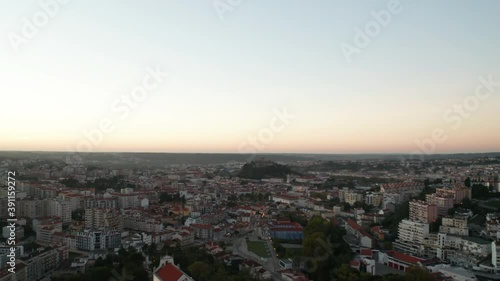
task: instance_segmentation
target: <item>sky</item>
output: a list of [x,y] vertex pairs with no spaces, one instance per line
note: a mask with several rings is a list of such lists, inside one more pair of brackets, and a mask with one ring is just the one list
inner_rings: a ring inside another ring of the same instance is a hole
[[224,0],[160,1],[28,0],[0,2],[0,91],[1,98],[0,150],[196,152],[325,153],[440,153],[500,151],[500,15],[500,2],[493,0],[469,1],[374,1]]

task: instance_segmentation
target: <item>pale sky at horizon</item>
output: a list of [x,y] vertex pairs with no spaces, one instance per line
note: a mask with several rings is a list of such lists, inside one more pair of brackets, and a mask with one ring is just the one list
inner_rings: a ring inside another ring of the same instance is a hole
[[[2,120],[0,124],[0,150],[73,150],[86,139],[84,131],[98,128],[101,120],[108,118],[114,122],[114,132],[103,134],[102,142],[92,146],[92,151],[197,152],[217,152],[238,153],[241,146],[264,153],[408,153],[419,149],[415,141],[430,138],[434,129],[441,128],[448,138],[435,146],[434,153],[477,152],[500,151],[500,86],[473,111],[455,127],[459,113],[448,113],[448,121],[442,117],[448,110],[473,95],[481,77],[491,77],[500,83],[500,2],[494,0],[470,1],[421,1],[401,0],[402,13],[392,15],[390,23],[348,62],[339,46],[343,42],[354,45],[355,27],[363,29],[373,18],[370,12],[385,9],[390,1],[286,1],[244,0],[221,20],[213,6],[213,1],[117,1],[73,0],[62,6],[53,18],[15,52],[9,40],[9,33],[21,34],[24,17],[31,19],[35,13],[42,11],[37,1],[0,1],[0,92],[2,96]],[[147,68],[158,68],[170,75],[124,118],[112,108],[113,103],[126,95],[148,75]],[[272,140],[253,147],[247,139],[268,129],[276,111],[284,109],[295,117],[280,132],[274,131]]]

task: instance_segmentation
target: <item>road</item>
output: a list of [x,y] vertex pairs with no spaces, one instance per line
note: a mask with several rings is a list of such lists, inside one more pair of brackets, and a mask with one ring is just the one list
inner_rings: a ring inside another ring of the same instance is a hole
[[[270,248],[272,258],[268,259],[267,262],[264,262],[254,254],[249,252],[247,248],[245,237],[240,237],[233,240],[233,254],[240,256],[246,259],[252,260],[262,265],[262,267],[270,272],[272,276],[273,280],[282,281],[281,275],[277,271],[279,268],[279,262],[276,255],[271,243]],[[269,246],[269,241],[267,241],[267,242]]]

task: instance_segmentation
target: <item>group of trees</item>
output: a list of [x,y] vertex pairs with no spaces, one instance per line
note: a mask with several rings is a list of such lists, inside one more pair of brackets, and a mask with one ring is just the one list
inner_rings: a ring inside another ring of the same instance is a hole
[[258,202],[264,202],[269,201],[269,197],[271,194],[270,192],[264,193],[257,193],[251,192],[253,193],[249,193],[240,195],[239,199],[242,201],[249,201],[253,203]]
[[485,200],[486,200],[493,197],[500,197],[500,193],[494,192],[490,192],[490,189],[484,185],[480,184],[474,184],[471,189],[472,191],[472,198],[476,199]]
[[396,206],[395,211],[395,212],[391,213],[385,217],[385,218],[382,222],[382,226],[386,229],[388,229],[390,233],[397,233],[398,227],[400,221],[409,217],[409,202],[408,201]]
[[227,266],[206,252],[203,248],[195,247],[188,248],[172,247],[166,249],[167,253],[168,254],[174,257],[176,263],[179,264],[182,270],[198,281],[256,281],[247,270],[239,271],[238,265],[234,264],[231,266]]
[[80,221],[84,221],[85,219],[85,210],[82,208],[80,208],[73,211],[72,212],[72,220]]
[[136,185],[127,181],[124,176],[115,176],[108,178],[99,178],[92,181],[87,181],[84,185],[77,180],[73,178],[67,178],[60,181],[64,185],[71,188],[79,187],[94,188],[98,191],[104,191],[109,188],[113,189],[128,188],[136,188]]
[[184,204],[186,203],[186,200],[184,196],[181,197],[179,193],[171,194],[164,192],[160,194],[159,199],[160,203],[171,202],[176,202]]
[[135,189],[136,185],[127,181],[124,176],[114,176],[110,178],[100,178],[96,179],[93,181],[87,181],[86,184],[87,187],[96,189],[96,191],[104,191],[109,188],[115,189],[126,188],[131,188]]
[[289,218],[291,222],[295,222],[299,223],[302,227],[306,227],[306,226],[308,222],[307,216],[302,212],[297,209],[288,209],[290,210],[285,210],[280,213],[280,217],[284,217]]
[[281,178],[286,179],[286,176],[290,174],[297,174],[297,172],[291,170],[288,166],[275,163],[271,162],[263,164],[252,161],[252,162],[246,164],[242,167],[237,176],[241,178],[252,179],[257,179],[259,180],[265,178]]
[[331,280],[331,277],[336,275],[335,269],[340,267],[342,264],[346,264],[352,259],[352,252],[348,244],[342,238],[345,233],[345,229],[332,225],[334,224],[330,221],[325,220],[321,217],[317,216],[313,216],[308,222],[304,230],[303,251],[303,255],[301,262],[307,273],[312,280]]

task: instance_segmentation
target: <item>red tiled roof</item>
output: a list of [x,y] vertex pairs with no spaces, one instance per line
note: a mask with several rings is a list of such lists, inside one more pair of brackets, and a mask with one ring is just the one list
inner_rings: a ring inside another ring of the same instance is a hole
[[348,219],[347,222],[348,225],[354,230],[360,231],[361,229],[361,225],[360,227],[357,223],[350,219]]
[[372,257],[373,254],[371,249],[361,249],[360,252],[361,255],[366,256]]
[[396,251],[392,250],[393,251],[388,251],[387,254],[397,260],[407,263],[411,264],[415,264],[419,262],[424,261],[424,259],[419,258],[412,256]]
[[207,224],[191,224],[191,227],[195,229],[208,229],[212,228],[212,226]]
[[283,223],[285,222],[279,222],[269,229],[271,229],[271,231],[302,231],[304,230],[302,226],[299,223],[295,222]]
[[161,268],[155,273],[157,277],[158,277],[163,281],[176,281],[180,279],[183,275],[183,272],[173,265],[169,263]]

